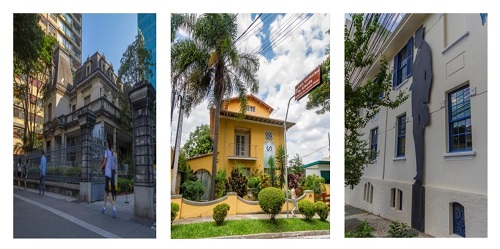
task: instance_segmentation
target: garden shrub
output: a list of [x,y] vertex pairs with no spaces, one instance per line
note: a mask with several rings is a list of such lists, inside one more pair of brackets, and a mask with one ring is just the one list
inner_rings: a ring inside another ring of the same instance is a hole
[[231,172],[231,174],[229,178],[228,179],[228,185],[227,187],[228,191],[235,192],[237,193],[237,195],[243,198],[247,193],[247,179],[238,168],[234,168]]
[[304,200],[299,201],[298,204],[298,209],[301,214],[305,217],[305,220],[311,220],[316,212],[314,203],[311,202],[311,201],[303,199]]
[[248,180],[247,187],[248,185],[248,191],[252,191],[252,196],[254,200],[256,200],[259,192],[260,191],[259,186],[261,180],[260,177],[250,177]]
[[202,197],[205,191],[205,188],[201,182],[202,181],[197,180],[195,181],[188,181],[184,182],[181,186],[183,197],[183,198],[194,201],[201,201],[201,195]]
[[134,183],[133,180],[122,178],[118,178],[118,187],[117,191],[120,192],[132,192],[134,187]]
[[416,234],[408,232],[408,226],[407,224],[402,222],[392,221],[389,227],[388,236],[394,238],[407,238],[414,237],[417,235]]
[[318,201],[314,204],[315,206],[315,208],[316,212],[320,218],[321,221],[325,221],[327,219],[329,211],[329,208],[327,204],[322,201]]
[[306,190],[313,190],[315,194],[316,195],[320,195],[322,192],[322,184],[326,183],[325,182],[325,179],[322,177],[312,174],[313,175],[308,175],[306,178],[304,186]]
[[280,213],[285,202],[285,196],[281,190],[277,188],[273,187],[269,187],[261,190],[258,196],[258,198],[259,204],[261,208],[266,214],[270,214],[270,220],[274,220],[276,215]]
[[367,222],[368,221],[363,221],[363,222],[359,224],[352,230],[348,231],[345,235],[346,238],[365,238],[374,237],[372,234],[374,228],[370,226]]
[[220,169],[222,170],[218,170],[215,179],[215,186],[216,184],[215,191],[215,199],[218,199],[226,195],[227,193],[226,184],[227,186],[227,174],[225,169]]
[[225,203],[221,203],[221,204],[216,205],[213,210],[213,218],[218,226],[222,225],[227,215],[228,210],[230,210],[230,206],[229,205]]
[[180,209],[179,205],[177,203],[171,202],[171,224],[172,224],[176,217]]
[[81,168],[79,167],[69,167],[65,169],[64,175],[66,176],[70,176],[77,177],[81,176]]

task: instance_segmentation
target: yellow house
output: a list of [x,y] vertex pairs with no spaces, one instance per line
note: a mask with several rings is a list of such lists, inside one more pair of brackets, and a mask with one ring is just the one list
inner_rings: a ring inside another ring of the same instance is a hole
[[[239,118],[240,103],[237,97],[228,100],[224,102],[220,112],[217,166],[217,170],[225,169],[228,175],[236,164],[241,164],[247,176],[256,171],[263,172],[265,168],[268,168],[267,161],[270,156],[276,157],[276,150],[280,145],[284,145],[284,122],[286,121],[270,118],[270,114],[275,110],[254,95],[247,95],[247,110],[246,114],[243,118]],[[192,158],[188,160],[188,164],[195,174],[200,179],[207,189],[210,189],[210,177],[212,173],[212,153]],[[210,109],[210,126],[212,139],[214,135],[215,108]],[[296,123],[290,122],[286,122],[287,129],[291,128]],[[208,191],[201,199],[208,199]]]

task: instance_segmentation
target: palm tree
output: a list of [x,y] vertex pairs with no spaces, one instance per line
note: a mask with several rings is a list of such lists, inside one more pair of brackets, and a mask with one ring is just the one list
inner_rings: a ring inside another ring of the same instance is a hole
[[[172,19],[176,18],[172,23],[172,27],[184,27],[190,35],[190,39],[187,39],[184,44],[185,48],[190,48],[192,53],[190,58],[193,63],[186,78],[192,83],[191,88],[196,94],[192,95],[187,95],[192,97],[190,104],[196,104],[199,96],[203,93],[209,98],[209,106],[215,108],[215,121],[213,138],[213,153],[210,196],[210,200],[215,199],[215,173],[217,169],[218,140],[220,109],[223,99],[231,97],[235,91],[239,98],[241,104],[240,109],[240,113],[245,114],[247,106],[247,101],[246,96],[249,89],[252,94],[258,92],[258,88],[257,73],[259,66],[258,58],[255,54],[240,52],[234,44],[237,39],[237,23],[235,22],[236,14],[211,14],[202,14],[198,16],[185,14],[180,17],[173,14]],[[194,55],[198,55],[201,60],[194,63]]]

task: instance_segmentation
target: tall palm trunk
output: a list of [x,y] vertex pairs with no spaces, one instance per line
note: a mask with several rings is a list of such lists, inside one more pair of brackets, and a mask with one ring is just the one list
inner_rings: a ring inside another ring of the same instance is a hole
[[224,71],[224,63],[223,58],[220,58],[216,65],[215,76],[214,90],[215,102],[215,111],[214,126],[213,149],[212,169],[211,176],[211,183],[210,200],[215,200],[215,178],[217,171],[218,142],[220,111],[220,107],[221,107],[224,90],[224,86],[225,82],[223,81]]
[[172,186],[171,193],[172,195],[176,194],[177,176],[179,160],[180,152],[180,144],[182,132],[182,127],[184,111],[184,92],[180,99],[179,114],[177,128],[176,138],[175,143],[173,171],[172,182]]

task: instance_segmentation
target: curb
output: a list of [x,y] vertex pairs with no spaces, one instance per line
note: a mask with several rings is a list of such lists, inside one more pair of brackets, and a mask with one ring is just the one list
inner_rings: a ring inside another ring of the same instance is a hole
[[292,232],[270,233],[257,234],[245,235],[227,236],[221,237],[215,237],[209,239],[264,239],[285,238],[289,237],[308,236],[327,235],[331,234],[329,230],[320,230],[316,231],[304,231]]

